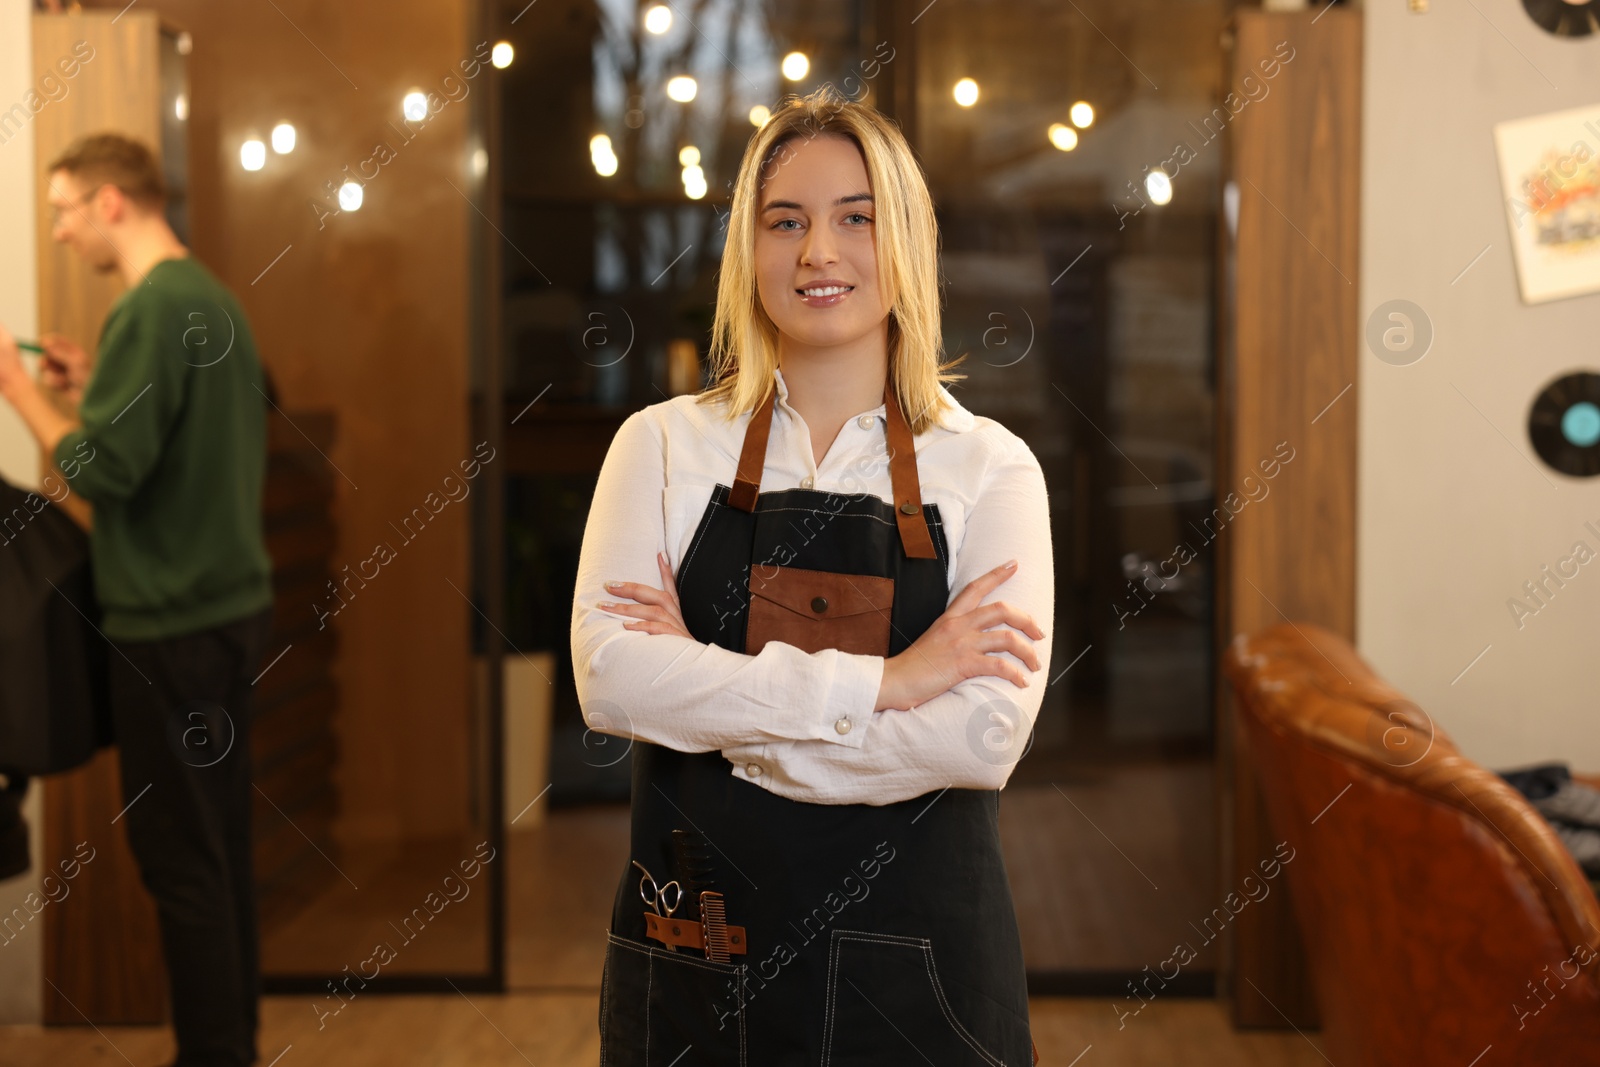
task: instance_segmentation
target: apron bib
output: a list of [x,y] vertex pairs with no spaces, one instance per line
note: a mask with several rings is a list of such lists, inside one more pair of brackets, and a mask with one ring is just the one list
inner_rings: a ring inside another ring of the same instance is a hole
[[[860,1067],[919,1062],[952,1067],[1025,1067],[1038,1061],[1029,1033],[1024,962],[998,831],[998,790],[950,789],[884,806],[814,804],[787,799],[734,775],[721,752],[686,753],[634,739],[630,857],[616,890],[603,972],[599,1017],[602,1067],[725,1065]],[[921,504],[913,439],[891,388],[885,391],[893,501],[800,488],[759,493],[776,390],[750,418],[733,486],[717,484],[675,580],[686,626],[696,639],[745,654],[748,638],[835,647],[889,656],[905,651],[948,607],[948,554],[937,504]],[[721,893],[725,921],[736,937],[732,953],[654,939],[646,928],[699,931],[702,887]],[[682,893],[675,909],[669,892],[661,917],[640,896],[675,880]]]

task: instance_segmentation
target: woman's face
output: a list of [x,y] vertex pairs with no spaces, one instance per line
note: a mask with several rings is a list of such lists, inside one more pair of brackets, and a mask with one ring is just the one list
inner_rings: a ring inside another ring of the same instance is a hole
[[[889,310],[878,288],[872,192],[864,161],[854,142],[839,134],[825,134],[810,138],[796,137],[779,149],[760,174],[754,252],[759,297],[769,317],[788,341],[817,348],[846,345],[882,328]],[[831,293],[806,292],[822,287]]]

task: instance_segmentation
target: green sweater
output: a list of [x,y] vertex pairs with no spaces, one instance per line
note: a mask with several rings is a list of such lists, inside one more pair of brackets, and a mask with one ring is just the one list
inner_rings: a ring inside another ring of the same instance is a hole
[[80,404],[81,424],[61,440],[52,456],[73,489],[94,505],[90,552],[105,634],[114,640],[149,640],[201,630],[254,614],[271,604],[270,565],[262,532],[262,495],[266,460],[264,379],[250,328],[236,298],[192,255],[160,261],[114,302],[101,331],[95,367]]

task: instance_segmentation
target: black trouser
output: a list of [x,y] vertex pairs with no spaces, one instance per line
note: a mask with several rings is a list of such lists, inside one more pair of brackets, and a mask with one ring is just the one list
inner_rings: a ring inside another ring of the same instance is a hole
[[262,663],[272,615],[268,611],[194,633],[147,641],[116,641],[110,659],[111,703],[119,753],[126,833],[143,882],[156,902],[167,971],[178,1067],[246,1067],[256,1060],[259,984],[258,944],[251,851],[252,780],[249,737],[253,715],[252,684]]

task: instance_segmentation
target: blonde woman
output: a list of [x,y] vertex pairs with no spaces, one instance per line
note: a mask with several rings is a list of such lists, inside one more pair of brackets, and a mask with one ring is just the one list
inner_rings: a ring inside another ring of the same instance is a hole
[[1034,1063],[1022,952],[998,835],[998,796],[1029,736],[1047,679],[1054,579],[1045,482],[1032,451],[1002,425],[966,411],[941,383],[959,377],[940,364],[936,221],[924,179],[901,132],[878,112],[826,88],[779,108],[749,143],[735,184],[713,327],[713,388],[648,407],[624,421],[603,464],[583,542],[572,622],[574,669],[585,719],[593,730],[629,739],[633,764],[630,858],[616,892],[603,972],[600,1017],[602,1064],[1019,1065]]

